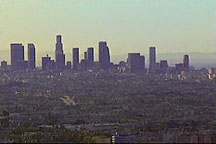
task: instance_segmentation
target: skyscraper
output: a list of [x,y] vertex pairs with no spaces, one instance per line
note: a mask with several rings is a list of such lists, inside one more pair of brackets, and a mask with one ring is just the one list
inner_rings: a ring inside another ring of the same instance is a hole
[[34,68],[35,70],[36,62],[36,58],[35,53],[36,55],[35,51],[35,47],[34,44],[28,44],[28,68],[33,70]]
[[187,70],[185,71],[189,70],[189,56],[188,55],[184,55],[183,66],[184,66],[184,70]]
[[182,72],[180,71],[183,71],[184,68],[183,63],[178,63],[180,64],[175,64],[175,69],[177,74],[178,72],[178,74]]
[[103,41],[100,41],[99,44],[99,64],[101,69],[108,70],[110,65],[110,56],[109,49],[107,45],[107,42]]
[[87,55],[88,65],[91,66],[93,65],[94,61],[94,48],[93,47],[89,47],[87,51]]
[[167,60],[161,60],[160,63],[160,73],[165,74],[167,73],[168,68],[168,64]]
[[50,57],[47,55],[46,57],[42,57],[42,70],[44,71],[48,71],[52,69],[52,64],[51,66],[52,62],[51,57]]
[[55,52],[56,60],[56,66],[57,70],[61,71],[65,69],[65,55],[63,51],[63,50],[62,36],[61,35],[57,35],[56,38],[56,48]]
[[66,66],[67,70],[71,70],[72,69],[71,62],[72,61],[67,61],[67,62]]
[[78,69],[79,61],[79,48],[73,48],[73,69],[76,70]]
[[154,67],[156,62],[156,47],[150,47],[149,50],[149,67],[150,71],[154,71]]
[[84,52],[84,60],[87,61],[87,52]]
[[25,69],[24,54],[24,46],[21,44],[11,44],[11,65],[13,70],[20,70]]
[[129,53],[128,56],[128,67],[132,73],[141,72],[143,72],[145,69],[145,57],[140,55],[140,53]]

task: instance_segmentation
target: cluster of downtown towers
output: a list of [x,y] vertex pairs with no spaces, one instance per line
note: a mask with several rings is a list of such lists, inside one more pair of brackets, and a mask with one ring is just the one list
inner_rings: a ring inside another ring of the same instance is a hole
[[[99,41],[99,62],[94,61],[94,47],[89,47],[85,53],[84,51],[84,59],[79,60],[79,48],[73,48],[72,53],[72,64],[69,60],[66,64],[65,59],[65,55],[63,49],[62,36],[57,34],[56,38],[55,61],[51,59],[48,55],[46,57],[42,57],[42,70],[47,71],[57,71],[72,70],[77,70],[84,69],[84,70],[96,68],[105,70],[114,69],[122,70],[123,71],[128,70],[132,72],[142,72],[146,71],[145,64],[145,57],[139,53],[129,53],[128,58],[126,62],[122,61],[115,65],[110,62],[110,55],[109,48],[106,41]],[[34,44],[28,44],[28,59],[29,60],[25,61],[24,56],[24,47],[22,44],[13,43],[11,46],[11,68],[14,70],[27,70],[25,69],[34,70],[36,67],[36,52]],[[149,70],[153,72],[166,73],[168,69],[168,64],[167,60],[161,60],[159,64],[156,61],[156,47],[149,47]],[[189,69],[189,56],[185,55],[182,63],[176,64],[175,68],[178,72],[178,70]],[[1,66],[5,65],[6,61],[3,61]]]

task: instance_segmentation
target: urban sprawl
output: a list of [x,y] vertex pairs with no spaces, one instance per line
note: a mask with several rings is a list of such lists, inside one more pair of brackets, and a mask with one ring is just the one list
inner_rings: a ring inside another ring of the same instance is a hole
[[0,74],[0,142],[12,143],[13,142],[23,143],[58,142],[93,143],[159,143],[163,142],[168,143],[216,143],[216,68],[205,69],[207,68],[196,69],[190,65],[190,60],[189,55],[182,55],[182,61],[173,67],[168,65],[167,60],[161,60],[157,63],[156,52],[156,47],[149,47],[149,65],[147,69],[145,56],[139,53],[128,53],[128,57],[126,61],[121,61],[117,64],[112,63],[110,59],[110,50],[106,41],[100,41],[98,47],[99,53],[99,60],[95,61],[94,48],[90,46],[84,54],[84,58],[80,60],[80,55],[79,48],[72,48],[72,61],[66,61],[63,47],[62,36],[57,34],[56,39],[55,60],[48,55],[41,58],[42,63],[41,67],[36,66],[36,51],[37,49],[33,43],[28,44],[28,60],[25,59],[24,47],[22,43],[13,43],[10,45],[11,51],[11,62],[10,66],[6,61],[1,61]]

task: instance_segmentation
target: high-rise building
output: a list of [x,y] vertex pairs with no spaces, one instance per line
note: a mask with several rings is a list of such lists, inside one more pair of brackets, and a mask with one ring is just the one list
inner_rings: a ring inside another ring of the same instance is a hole
[[21,44],[11,44],[11,65],[13,70],[21,70],[25,69],[24,54],[24,46]]
[[188,55],[184,55],[183,66],[184,66],[184,70],[189,70],[189,56]]
[[181,73],[181,70],[182,72],[184,68],[183,63],[178,63],[180,64],[176,64],[175,67],[176,73],[179,73],[177,74]]
[[168,68],[168,64],[167,60],[161,60],[160,63],[160,73],[165,74],[167,73]]
[[87,52],[84,52],[84,60],[87,61]]
[[156,47],[150,47],[149,50],[149,67],[150,71],[154,71],[156,62]]
[[34,55],[36,55],[35,51],[35,47],[34,44],[28,44],[28,68],[33,70],[34,68],[35,70],[36,62],[36,56]]
[[94,48],[93,47],[89,47],[87,51],[87,59],[90,65],[92,65],[94,62]]
[[71,61],[67,61],[66,68],[67,70],[71,70],[72,68],[72,66]]
[[50,56],[49,58],[48,54],[46,57],[42,57],[42,70],[44,71],[48,71],[52,69],[52,61]]
[[107,47],[107,42],[103,41],[100,41],[99,44],[99,64],[101,69],[108,70],[110,66],[110,55],[108,45]]
[[59,71],[63,71],[65,68],[65,55],[63,51],[63,50],[62,36],[61,35],[57,35],[56,38],[56,48],[55,52],[56,60],[56,69]]
[[73,48],[73,69],[76,70],[78,69],[79,61],[79,48]]
[[128,67],[132,73],[141,72],[143,72],[145,69],[145,57],[140,55],[140,53],[129,53],[128,56]]

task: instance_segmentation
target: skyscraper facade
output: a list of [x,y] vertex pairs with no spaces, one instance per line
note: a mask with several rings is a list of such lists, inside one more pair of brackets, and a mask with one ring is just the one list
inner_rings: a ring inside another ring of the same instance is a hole
[[156,47],[150,47],[149,50],[149,67],[150,71],[154,71],[154,69],[156,62]]
[[167,60],[161,60],[160,63],[160,73],[165,74],[167,73],[168,68],[168,64]]
[[129,53],[128,56],[128,67],[132,73],[141,72],[143,72],[145,69],[145,57],[140,55],[140,53]]
[[36,57],[35,48],[34,44],[28,44],[28,69],[32,69],[31,70],[35,69],[36,63]]
[[42,57],[42,70],[44,71],[48,71],[52,69],[52,61],[50,56],[49,58],[48,54],[46,57]]
[[93,63],[94,61],[94,48],[93,47],[89,47],[87,51],[87,58],[89,62]]
[[56,38],[56,48],[55,52],[56,62],[56,69],[60,71],[64,70],[65,68],[65,55],[63,51],[63,50],[62,36],[61,35],[57,35]]
[[184,55],[183,66],[184,66],[184,70],[189,70],[189,55]]
[[180,74],[181,72],[181,70],[182,72],[184,68],[183,63],[178,63],[180,64],[175,64],[175,67],[176,73]]
[[11,44],[11,66],[13,70],[21,70],[25,69],[24,54],[24,46],[21,44]]
[[110,65],[110,56],[109,49],[107,45],[107,42],[103,41],[100,41],[99,44],[99,64],[101,69],[108,70]]
[[87,64],[88,62],[88,67],[89,67],[93,66],[94,62],[94,48],[93,47],[89,47],[87,51],[87,62],[88,60]]
[[78,69],[79,61],[79,48],[73,48],[73,69],[76,70]]
[[72,68],[72,66],[71,61],[67,61],[66,68],[67,70],[71,70]]

